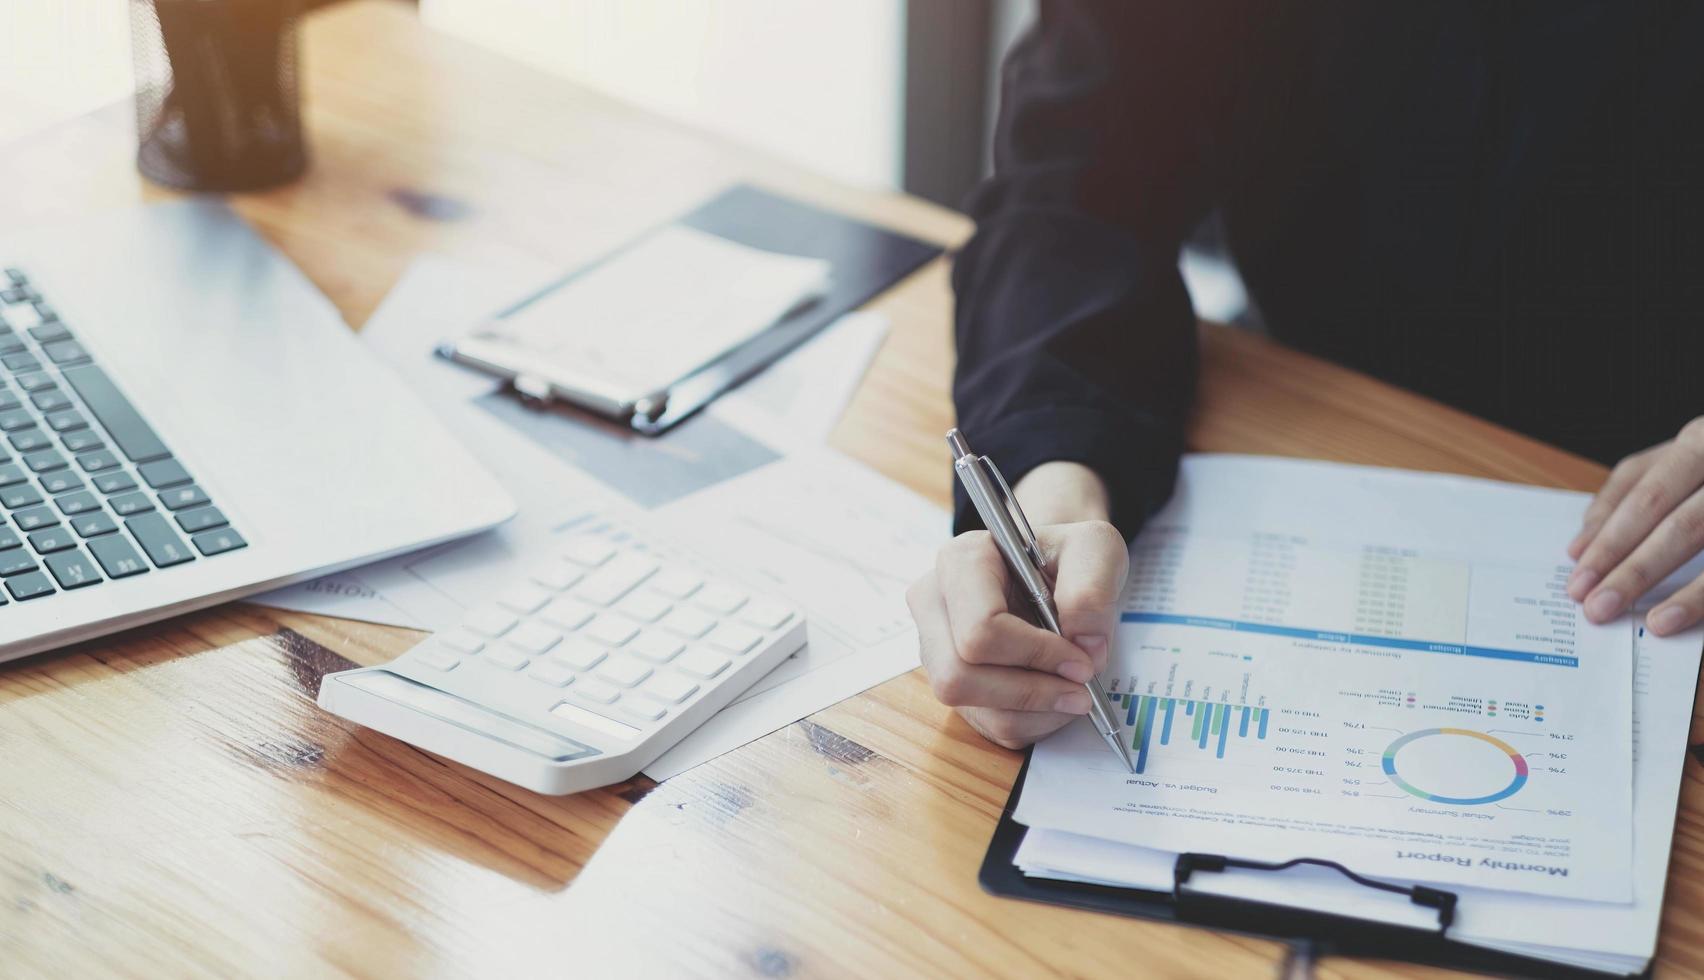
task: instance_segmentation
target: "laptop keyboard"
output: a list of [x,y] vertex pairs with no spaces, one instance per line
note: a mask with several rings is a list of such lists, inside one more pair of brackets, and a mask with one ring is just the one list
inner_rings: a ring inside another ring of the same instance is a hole
[[20,269],[0,272],[0,509],[8,519],[0,523],[0,605],[39,598],[219,555],[245,547],[247,543],[78,340]]

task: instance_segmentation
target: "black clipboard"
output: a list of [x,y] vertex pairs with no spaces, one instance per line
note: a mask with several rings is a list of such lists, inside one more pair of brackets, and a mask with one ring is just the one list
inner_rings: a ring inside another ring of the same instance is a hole
[[[1606,977],[1649,977],[1651,966],[1640,974],[1608,973],[1471,945],[1448,938],[1457,897],[1445,889],[1400,886],[1364,878],[1333,862],[1311,859],[1274,865],[1209,854],[1179,854],[1172,891],[1152,891],[1027,877],[1013,862],[1027,829],[1012,818],[1031,762],[1028,752],[1006,803],[977,877],[984,891],[996,896],[1214,929],[1306,947],[1312,956],[1343,956],[1402,961],[1494,975],[1569,980],[1601,980]],[[1199,892],[1188,887],[1197,875],[1210,874],[1232,867],[1258,871],[1280,871],[1298,862],[1333,867],[1359,886],[1407,894],[1418,904],[1438,910],[1439,928],[1429,930]]]
[[[657,437],[690,417],[724,393],[734,389],[844,315],[849,313],[942,253],[942,248],[815,206],[744,184],[730,187],[697,208],[665,224],[684,226],[760,250],[825,260],[831,268],[827,291],[745,342],[675,380],[641,409],[617,421],[637,433]],[[569,282],[658,230],[653,229],[602,257],[557,279],[510,307],[515,310]],[[515,369],[463,356],[452,341],[437,348],[441,356],[514,380]]]

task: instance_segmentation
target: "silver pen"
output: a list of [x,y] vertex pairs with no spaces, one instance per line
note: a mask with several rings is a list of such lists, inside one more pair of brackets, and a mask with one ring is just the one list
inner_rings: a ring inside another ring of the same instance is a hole
[[[1063,637],[1056,607],[1045,572],[1046,562],[1032,528],[1007,483],[990,458],[973,453],[961,432],[955,428],[947,432],[947,440],[954,459],[955,472],[1009,567],[1030,597],[1042,626]],[[1090,717],[1095,727],[1129,772],[1135,772],[1128,748],[1124,744],[1114,708],[1096,676],[1085,684],[1091,700]]]

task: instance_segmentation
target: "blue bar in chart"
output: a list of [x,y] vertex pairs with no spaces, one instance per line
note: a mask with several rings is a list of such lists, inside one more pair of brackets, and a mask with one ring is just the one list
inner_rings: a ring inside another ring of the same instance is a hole
[[1135,765],[1137,774],[1146,772],[1156,726],[1160,728],[1159,746],[1171,745],[1172,728],[1177,707],[1182,704],[1185,715],[1193,718],[1188,737],[1200,750],[1207,750],[1211,744],[1214,759],[1224,759],[1235,727],[1234,738],[1247,739],[1253,726],[1255,740],[1266,740],[1270,708],[1202,702],[1151,695],[1133,695],[1127,692],[1113,692],[1108,696],[1115,702],[1123,702],[1126,725],[1132,729],[1130,746],[1136,753]]

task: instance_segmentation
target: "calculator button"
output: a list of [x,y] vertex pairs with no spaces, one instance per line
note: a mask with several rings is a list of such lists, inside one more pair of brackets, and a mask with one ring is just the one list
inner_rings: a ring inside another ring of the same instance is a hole
[[574,593],[577,597],[600,606],[607,606],[617,601],[655,571],[657,566],[654,561],[636,554],[624,554],[590,575],[575,588]]
[[21,468],[14,464],[0,465],[0,487],[12,486],[28,479],[27,475]]
[[597,671],[597,676],[604,680],[625,688],[633,688],[652,674],[651,668],[633,657],[623,656],[606,661]]
[[448,651],[427,649],[417,653],[413,659],[417,662],[440,671],[449,671],[461,663],[460,658]]
[[484,641],[478,636],[466,628],[459,627],[444,634],[440,637],[443,644],[464,654],[473,654],[484,648]]
[[629,595],[618,604],[616,608],[626,615],[646,623],[654,623],[672,608],[672,604],[661,597],[647,593],[638,593]]
[[515,628],[507,637],[507,641],[517,649],[529,655],[537,656],[544,653],[557,644],[561,639],[560,633],[534,622],[526,622]]
[[501,605],[517,613],[528,614],[536,612],[552,599],[551,594],[533,585],[523,584],[512,588],[498,600]]
[[564,598],[556,598],[539,613],[539,618],[566,631],[576,630],[590,620],[594,613],[592,609],[572,599]]
[[738,655],[746,652],[756,646],[762,639],[762,635],[748,628],[729,624],[722,624],[704,638],[707,643],[727,653]]
[[592,639],[610,646],[621,646],[637,634],[639,629],[630,622],[615,615],[598,615],[585,630],[585,634]]
[[787,623],[793,616],[793,610],[771,600],[759,599],[748,604],[740,613],[741,619],[765,630],[775,630]]
[[604,660],[607,654],[605,650],[579,637],[570,637],[551,653],[551,658],[581,671],[588,670]]
[[43,527],[58,524],[59,518],[53,509],[43,505],[17,511],[12,514],[13,520],[19,528],[25,531],[31,531]]
[[684,645],[676,639],[657,632],[646,632],[634,639],[628,647],[630,651],[643,658],[654,663],[664,663],[674,658],[684,649]]
[[587,567],[596,567],[602,565],[615,555],[616,550],[607,543],[595,538],[582,537],[570,540],[564,547],[562,557],[577,564]]
[[678,569],[668,569],[657,575],[650,584],[651,588],[671,598],[682,599],[689,597],[702,586],[702,579],[691,573]]
[[667,709],[649,700],[628,698],[622,700],[618,708],[622,713],[639,720],[646,721],[656,721],[662,718],[667,713]]
[[666,616],[661,624],[665,628],[689,638],[694,639],[701,637],[715,625],[715,620],[699,611],[685,608],[677,608]]
[[675,704],[681,703],[698,690],[697,684],[675,673],[666,672],[656,674],[648,680],[639,691],[645,695]]
[[586,678],[574,685],[573,692],[577,697],[601,704],[612,704],[621,697],[621,690],[593,678]]
[[700,591],[694,596],[694,601],[704,607],[720,614],[733,613],[746,603],[748,596],[740,591],[718,584],[711,584]]
[[27,484],[21,484],[0,489],[0,504],[10,509],[15,509],[40,503],[43,499],[41,495],[34,487]]
[[469,614],[465,621],[465,625],[472,630],[484,636],[493,638],[500,637],[516,626],[518,620],[513,615],[501,609],[493,607],[487,607]]
[[694,676],[705,678],[715,677],[728,667],[730,662],[726,657],[701,649],[692,649],[683,654],[674,662],[674,666]]
[[485,662],[494,666],[509,670],[518,670],[527,666],[530,662],[530,658],[516,650],[503,647],[494,647],[487,651],[481,659]]
[[574,671],[562,664],[548,660],[542,660],[535,663],[527,673],[528,677],[536,681],[559,688],[570,684],[575,678]]
[[581,580],[584,574],[580,569],[564,561],[556,561],[536,569],[531,576],[533,582],[544,587],[559,591],[566,590]]

